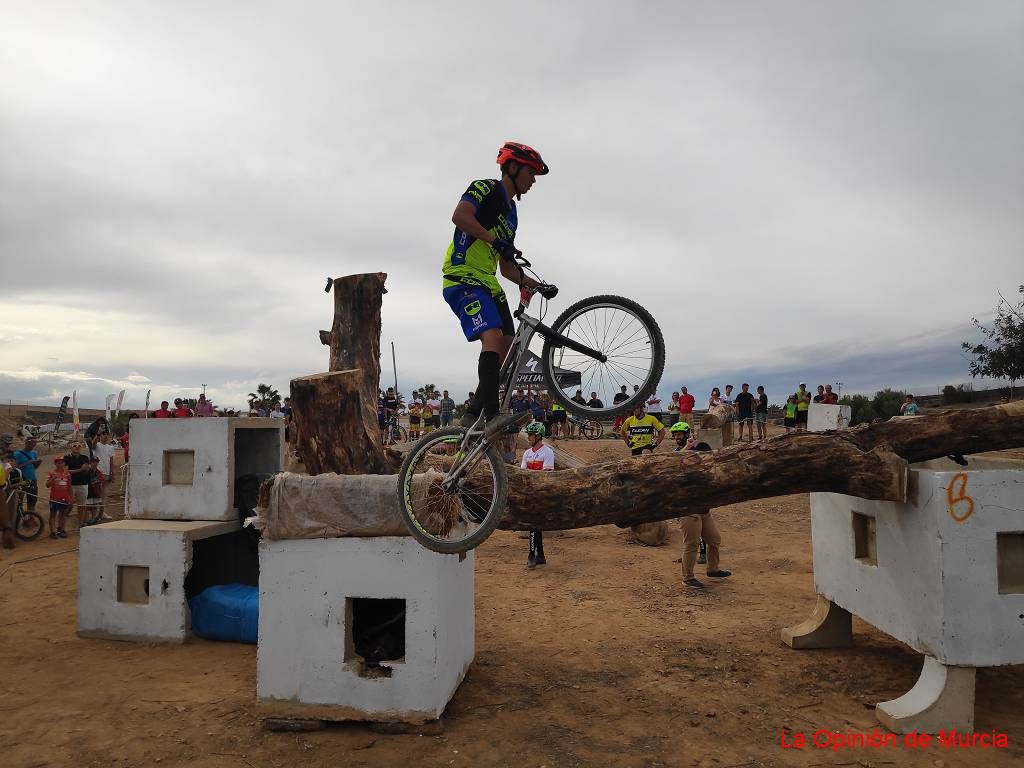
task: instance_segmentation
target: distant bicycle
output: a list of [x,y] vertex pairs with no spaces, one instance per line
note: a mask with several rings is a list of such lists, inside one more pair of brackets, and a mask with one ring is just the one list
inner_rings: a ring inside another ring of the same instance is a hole
[[[648,311],[635,301],[617,296],[605,295],[583,299],[570,306],[549,327],[524,312],[537,292],[545,299],[553,298],[557,290],[530,271],[539,283],[534,290],[521,285],[519,308],[512,315],[519,321],[512,345],[499,373],[499,390],[504,392],[499,413],[508,413],[516,378],[529,353],[529,345],[535,333],[544,339],[539,365],[549,396],[573,415],[588,422],[628,414],[638,404],[644,403],[659,383],[665,363],[665,346],[660,328]],[[469,429],[455,426],[434,430],[420,440],[407,455],[398,476],[400,513],[411,534],[425,547],[443,554],[459,554],[480,545],[497,527],[506,510],[507,476],[500,442],[503,434],[488,434],[483,413]],[[610,402],[620,387],[633,384],[638,388],[627,400],[597,409],[571,399],[576,390],[594,391],[602,402]],[[514,433],[531,415],[526,410],[507,426]],[[531,263],[519,255],[515,262],[526,272]]]
[[406,428],[400,425],[398,415],[394,412],[386,423],[384,429],[382,430],[384,447],[401,443],[408,442],[408,432]]
[[42,517],[34,511],[24,510],[24,501],[27,491],[28,483],[21,479],[21,471],[12,468],[11,472],[12,478],[17,475],[17,479],[12,479],[7,489],[6,498],[9,510],[11,500],[15,498],[13,527],[15,536],[24,541],[31,541],[39,537],[43,530],[44,524]]
[[604,429],[603,424],[599,421],[591,419],[586,419],[570,414],[568,418],[571,424],[575,425],[579,430],[581,435],[590,440],[598,439],[603,436]]

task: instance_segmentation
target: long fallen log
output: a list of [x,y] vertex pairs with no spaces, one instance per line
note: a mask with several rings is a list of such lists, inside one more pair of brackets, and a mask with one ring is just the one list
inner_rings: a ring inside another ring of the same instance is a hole
[[[908,463],[944,457],[949,454],[971,454],[1024,446],[1024,407],[1022,403],[892,420],[835,432],[790,434],[775,437],[763,445],[737,445],[711,453],[664,453],[547,472],[531,472],[508,466],[508,508],[500,527],[506,529],[570,529],[610,523],[636,524],[673,518],[697,510],[766,497],[806,492],[837,492],[874,500],[902,501],[906,498]],[[359,531],[358,520],[335,520],[339,504],[330,494],[344,494],[372,506],[391,532],[402,530],[398,512],[397,477],[385,474],[372,479],[381,486],[376,496],[367,493],[367,478],[359,476],[281,476],[264,486],[260,506],[267,507],[270,537],[323,536],[334,530]],[[297,493],[284,483],[303,484],[305,513],[288,498],[288,509],[271,509],[274,489],[289,496]],[[318,491],[315,486],[328,484],[335,487]]]
[[793,433],[776,437],[761,445],[736,445],[711,454],[693,452],[657,454],[551,473],[535,473],[509,468],[508,508],[500,527],[507,529],[527,528],[566,529],[610,523],[641,523],[677,517],[692,510],[793,493],[824,491],[842,493],[874,500],[904,501],[908,464],[958,454],[967,454],[1024,447],[1024,401],[1012,404],[902,418],[826,433]]

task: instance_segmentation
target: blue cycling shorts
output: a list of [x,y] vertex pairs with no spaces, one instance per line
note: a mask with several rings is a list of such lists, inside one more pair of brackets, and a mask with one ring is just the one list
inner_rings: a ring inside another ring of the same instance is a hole
[[487,288],[481,286],[457,285],[443,289],[443,296],[460,321],[467,341],[476,341],[484,331],[494,328],[501,330],[504,335],[512,336],[515,332],[515,327],[507,301],[504,297],[493,297]]

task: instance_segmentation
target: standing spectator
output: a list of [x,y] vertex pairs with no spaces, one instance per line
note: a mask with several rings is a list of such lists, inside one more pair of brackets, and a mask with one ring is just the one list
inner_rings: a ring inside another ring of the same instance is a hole
[[755,398],[749,391],[749,384],[744,382],[741,386],[741,392],[736,395],[735,402],[737,410],[737,419],[739,424],[737,440],[743,442],[744,427],[746,424],[748,435],[748,439],[753,442],[753,430]]
[[471,404],[474,398],[474,392],[469,392],[466,400],[464,401],[463,406],[464,408],[468,408]]
[[430,412],[428,426],[431,430],[440,427],[440,417],[441,403],[440,398],[437,392],[429,392],[425,403]]
[[679,402],[679,421],[685,422],[692,427],[694,425],[693,412],[695,404],[695,399],[693,395],[689,393],[686,386],[682,386],[680,391]]
[[767,438],[768,398],[762,385],[757,386],[757,393],[755,412],[755,423],[757,427],[758,440],[764,442]]
[[784,426],[787,433],[791,432],[797,427],[797,416],[798,410],[796,394],[789,396],[784,407]]
[[[573,439],[577,437],[577,422],[574,417],[569,419],[567,426],[569,439]],[[582,407],[587,407],[587,401],[583,398],[581,389],[577,389],[573,397],[571,398],[572,402]]]
[[[87,477],[88,481],[88,487],[87,499],[85,507],[79,514],[80,527],[101,523],[104,511],[104,501],[106,482],[107,478],[99,468],[99,457],[94,457],[89,460]],[[85,520],[83,522],[83,511]]]
[[105,417],[101,416],[94,420],[89,426],[84,433],[85,441],[91,455],[93,448],[97,441],[99,435],[104,433],[109,434],[109,425]]
[[734,388],[731,384],[725,386],[725,393],[720,397],[721,404],[729,407],[731,414],[734,401],[733,392]]
[[[292,415],[292,406],[290,397],[285,397],[283,403],[282,410],[289,419]],[[388,392],[392,394],[393,389],[389,387]]]
[[[629,396],[626,385],[622,385],[620,392],[616,393],[613,399],[613,406],[624,402],[628,400]],[[617,434],[621,429],[622,425],[626,417],[620,416],[615,419],[613,427],[614,430]]]
[[825,390],[824,397],[822,402],[825,404],[838,404],[839,399],[837,394],[833,392],[831,385],[825,385]]
[[21,471],[26,501],[26,509],[34,512],[38,498],[37,470],[42,462],[35,449],[37,442],[35,438],[30,436],[25,438],[23,448],[13,453],[12,458],[17,469]]
[[79,518],[79,526],[82,527],[82,522],[86,519],[84,510],[88,497],[88,487],[91,467],[89,457],[82,454],[82,443],[76,439],[70,445],[70,453],[64,456],[64,463],[72,478],[72,511],[77,511]]
[[15,541],[14,534],[16,497],[13,493],[8,498],[8,493],[12,484],[16,481],[17,470],[14,466],[14,462],[6,443],[0,446],[0,547],[7,549],[15,549]]
[[663,423],[663,416],[662,401],[655,391],[648,400],[646,406],[646,413]]
[[153,412],[153,418],[171,418],[172,414],[168,407],[169,404],[168,401],[161,401],[161,405],[160,408]]
[[67,537],[65,526],[72,502],[72,478],[65,465],[65,457],[57,455],[54,459],[54,470],[48,473],[46,483],[49,499],[49,538],[54,539]]
[[679,421],[679,404],[680,392],[672,392],[670,401],[666,409],[665,423],[667,427],[670,427]]
[[590,398],[587,402],[587,406],[594,409],[603,409],[604,407],[603,403],[598,396],[596,391],[592,391],[590,394]]
[[450,397],[449,392],[444,389],[440,403],[441,408],[440,413],[440,421],[442,427],[447,427],[452,425],[456,405],[454,399]]
[[915,400],[914,395],[907,393],[905,401],[901,406],[900,413],[901,416],[914,416],[918,415],[919,407]]
[[195,417],[211,417],[215,416],[214,404],[206,398],[205,394],[201,393],[196,404],[195,411]]
[[644,406],[641,402],[634,408],[633,415],[624,420],[620,433],[624,441],[630,449],[633,456],[641,455],[644,450],[653,452],[664,438],[665,429],[661,422],[651,416],[644,413]]
[[816,393],[812,399],[813,402],[820,404],[824,402],[824,386],[818,384]]
[[[527,470],[550,471],[554,469],[555,458],[552,448],[544,443],[545,428],[542,423],[532,422],[525,429],[530,446],[524,451],[520,467]],[[543,534],[541,529],[532,528],[529,532],[530,538],[530,546],[527,567],[532,569],[539,565],[546,564],[543,547]]]
[[414,399],[408,410],[409,414],[409,432],[410,440],[419,440],[421,433],[421,405]]
[[550,403],[550,414],[549,418],[552,429],[552,439],[563,438],[562,431],[567,423],[567,413],[564,407],[552,400]]
[[718,387],[714,387],[711,391],[709,398],[708,405],[709,410],[723,405],[720,391]]
[[284,412],[280,403],[274,403],[269,415],[270,418],[283,420],[286,418],[286,414]]
[[[176,406],[171,415],[174,418],[190,418],[194,415],[191,410],[180,397],[174,400],[175,407]],[[260,415],[266,415],[265,413]]]
[[531,400],[530,407],[531,415],[534,421],[538,422],[546,426],[546,411],[542,402],[538,394],[534,394]]
[[805,382],[799,382],[798,390],[795,394],[797,407],[796,424],[796,431],[806,431],[807,429],[809,407],[811,402],[811,394],[807,391]]
[[531,409],[531,404],[530,400],[525,394],[524,389],[518,389],[516,393],[510,401],[510,408],[513,413],[520,413]]
[[114,463],[113,459],[117,448],[109,434],[102,434],[93,451],[94,458],[98,459],[98,468],[108,481],[112,481],[113,475]]
[[[731,576],[731,572],[720,568],[719,564],[721,541],[721,536],[710,509],[703,513],[693,513],[683,516],[680,521],[683,537],[681,564],[683,581],[685,585],[693,589],[705,589],[705,585],[694,576],[694,566],[698,561],[698,552],[706,546],[707,576],[714,578],[726,578]],[[697,444],[693,449],[704,448],[708,446]]]

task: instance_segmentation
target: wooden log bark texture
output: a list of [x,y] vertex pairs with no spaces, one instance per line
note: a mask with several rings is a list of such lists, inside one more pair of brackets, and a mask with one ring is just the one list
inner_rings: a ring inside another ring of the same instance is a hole
[[334,472],[340,474],[377,474],[394,471],[394,463],[386,458],[380,439],[376,411],[365,407],[363,371],[353,370],[316,374],[292,380],[290,389],[296,449],[302,458],[307,472],[312,475]]
[[333,280],[334,310],[332,331],[320,331],[320,341],[330,346],[329,373],[316,374],[291,381],[293,420],[296,430],[296,449],[309,473],[372,474],[396,471],[397,465],[394,459],[387,457],[381,445],[377,417],[377,406],[380,371],[379,360],[382,300],[387,275],[383,272],[345,276]]
[[905,501],[908,464],[955,454],[971,454],[1024,446],[1024,401],[1013,404],[903,418],[826,433],[793,433],[776,437],[763,445],[737,445],[712,453],[672,453],[649,455],[547,473],[523,471],[510,467],[507,511],[500,528],[568,529],[616,522],[634,524],[678,517],[693,510],[800,492],[837,492],[874,500]]

